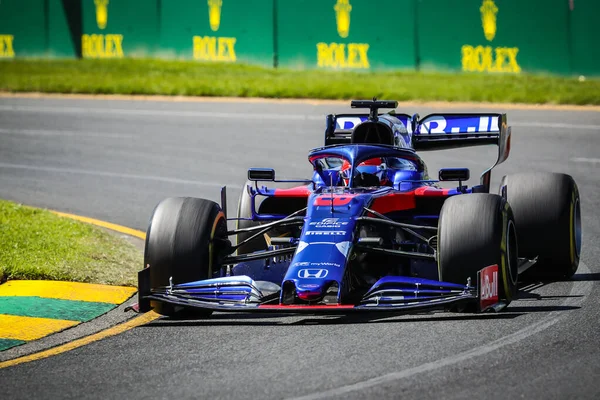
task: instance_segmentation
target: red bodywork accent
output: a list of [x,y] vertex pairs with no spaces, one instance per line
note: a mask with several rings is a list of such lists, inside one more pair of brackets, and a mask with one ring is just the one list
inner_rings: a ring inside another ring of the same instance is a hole
[[[372,203],[370,208],[380,213],[384,214],[395,211],[399,211],[413,209],[416,207],[416,197],[447,197],[451,189],[443,188],[442,189],[429,186],[424,186],[416,189],[414,191],[401,193],[392,193],[388,195],[376,198]],[[284,189],[275,189],[274,193],[276,197],[283,197],[306,198],[313,192],[306,186],[299,186],[294,188]],[[353,194],[333,194],[333,206],[342,206],[348,204],[354,196]],[[315,199],[314,206],[331,206],[332,195],[323,195]]]
[[371,209],[380,213],[384,214],[395,211],[399,211],[413,209],[416,207],[414,192],[409,192],[405,193],[394,193],[381,197],[375,198],[373,202],[370,207]]
[[416,189],[414,191],[401,193],[392,193],[385,196],[376,198],[372,203],[370,208],[382,214],[384,214],[395,211],[409,210],[416,208],[416,197],[447,197],[451,189],[441,189],[429,186],[424,186]]
[[432,197],[447,197],[451,189],[446,188],[442,188],[442,189],[429,186],[424,186],[417,188],[414,192],[415,196]]
[[331,195],[325,194],[315,199],[314,204],[316,206],[331,206],[333,201],[333,206],[342,206],[348,204],[352,199],[356,195],[352,194],[335,194]]
[[307,197],[311,194],[311,190],[306,186],[300,186],[296,187],[287,189],[275,189],[274,193],[276,197]]
[[334,304],[332,305],[259,305],[258,308],[269,309],[293,310],[300,310],[313,309],[317,310],[322,309],[351,309],[356,306],[350,305],[340,305]]

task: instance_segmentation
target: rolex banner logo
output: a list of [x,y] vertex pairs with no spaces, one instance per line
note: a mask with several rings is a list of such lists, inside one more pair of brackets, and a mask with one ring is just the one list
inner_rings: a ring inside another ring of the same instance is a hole
[[[124,39],[123,34],[102,32],[104,33],[84,33],[81,37],[81,54],[83,58],[92,58],[96,59],[101,58],[124,58],[123,43]],[[108,10],[109,0],[93,0],[95,7],[95,18],[98,29],[103,30],[107,29],[108,17]],[[87,0],[87,4],[91,4],[91,0]]]
[[336,15],[337,30],[340,37],[343,38],[347,38],[349,34],[350,24],[350,15],[352,8],[350,4],[349,0],[338,0],[334,7]]
[[211,30],[217,32],[220,26],[221,15],[222,0],[208,0],[209,16],[209,21]]
[[[475,44],[466,44],[461,47],[461,62],[463,71],[472,72],[514,73],[521,73],[521,68],[518,61],[519,47],[493,47],[489,45]],[[497,16],[499,9],[493,0],[483,0],[482,4],[479,8],[484,35],[486,40],[491,42],[495,39],[497,31]]]
[[108,6],[109,0],[94,0],[95,5],[96,9],[96,20],[98,28],[102,30],[106,28],[108,17]]
[[[237,41],[237,37],[205,36],[196,35],[192,37],[193,49],[193,59],[201,61],[228,62],[233,63],[237,61],[237,57],[235,47]],[[224,0],[207,0],[210,27],[213,32],[218,31],[220,27],[222,6]]]
[[[319,68],[346,69],[370,69],[370,64],[368,56],[368,52],[370,45],[367,43],[348,43],[344,41],[343,43],[327,42],[323,41],[316,44],[317,54],[317,65]],[[337,31],[338,35],[343,39],[348,38],[350,29],[352,5],[349,0],[337,0],[333,8],[335,12]]]
[[484,0],[482,5],[480,8],[483,28],[485,37],[488,41],[492,41],[496,35],[497,25],[497,20],[496,16],[498,12],[498,8],[495,4],[493,0]]

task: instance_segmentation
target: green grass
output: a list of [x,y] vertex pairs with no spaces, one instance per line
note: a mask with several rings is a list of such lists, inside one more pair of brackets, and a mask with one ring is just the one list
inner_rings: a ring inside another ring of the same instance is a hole
[[107,94],[126,94],[287,98],[340,99],[379,97],[387,99],[429,101],[463,101],[552,104],[600,104],[600,79],[587,79],[581,83],[577,78],[566,78],[553,76],[415,72],[388,72],[368,73],[315,70],[303,71],[273,69],[242,65],[135,59],[117,60],[17,60],[0,62],[0,91],[11,91]]
[[37,279],[75,281],[79,282],[136,286],[136,273],[142,266],[143,262],[141,252],[128,242],[97,227],[58,216],[48,211],[25,206],[0,199],[0,282],[9,279]]

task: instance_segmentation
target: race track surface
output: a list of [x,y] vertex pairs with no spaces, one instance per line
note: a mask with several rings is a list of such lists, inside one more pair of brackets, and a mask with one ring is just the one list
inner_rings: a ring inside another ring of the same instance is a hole
[[[0,370],[0,391],[2,399],[61,398],[142,398],[362,399],[369,398],[438,399],[487,398],[600,399],[600,262],[600,112],[508,110],[509,124],[513,126],[512,154],[507,162],[494,170],[493,188],[504,174],[522,171],[562,171],[572,175],[578,184],[582,200],[584,242],[579,273],[570,281],[526,286],[506,311],[496,315],[430,314],[426,315],[364,319],[332,317],[264,317],[218,314],[207,320],[156,322],[57,356]],[[309,177],[311,170],[306,158],[308,149],[322,145],[325,113],[350,111],[349,107],[282,103],[178,103],[142,101],[11,99],[0,99],[0,198],[105,220],[145,231],[154,204],[168,196],[197,196],[218,201],[220,185],[229,186],[228,210],[235,210],[239,191],[249,167],[275,167],[278,177]],[[439,167],[469,167],[474,178],[493,162],[494,147],[424,154],[433,176]],[[424,114],[438,110],[416,108],[401,111]]]

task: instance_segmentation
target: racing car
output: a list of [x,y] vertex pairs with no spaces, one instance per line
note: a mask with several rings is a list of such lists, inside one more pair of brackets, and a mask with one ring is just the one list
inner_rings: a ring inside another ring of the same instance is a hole
[[[327,115],[324,146],[309,151],[308,159],[314,171],[310,180],[277,180],[273,168],[250,168],[240,197],[236,217],[228,216],[226,188],[221,189],[221,204],[204,199],[186,197],[168,198],[156,205],[147,231],[144,259],[145,268],[139,272],[139,311],[153,310],[168,317],[193,311],[194,315],[207,316],[214,311],[300,313],[327,313],[378,312],[406,313],[436,310],[481,312],[502,310],[516,297],[518,281],[524,276],[539,279],[562,279],[571,277],[577,270],[581,248],[580,198],[575,180],[566,174],[525,172],[503,177],[497,195],[490,187],[492,169],[509,157],[511,136],[506,114],[432,114],[425,117],[396,113],[397,101],[353,100],[350,107],[366,111],[353,114]],[[471,172],[465,168],[446,168],[438,171],[438,180],[431,179],[419,152],[481,145],[498,145],[497,162],[482,174],[478,185],[467,187]],[[457,182],[450,187],[441,187],[439,182]],[[228,221],[235,221],[235,229],[228,228]]]

